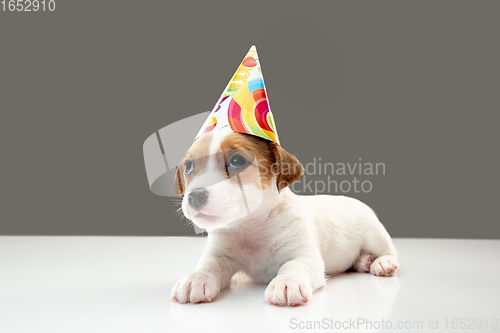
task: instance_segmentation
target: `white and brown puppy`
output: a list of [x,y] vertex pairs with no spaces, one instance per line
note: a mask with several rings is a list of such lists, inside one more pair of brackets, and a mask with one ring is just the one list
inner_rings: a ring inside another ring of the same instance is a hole
[[178,195],[183,195],[182,208],[184,215],[198,226],[208,231],[208,244],[195,271],[182,279],[173,287],[172,299],[181,303],[211,302],[229,284],[232,276],[241,270],[258,283],[269,284],[265,292],[265,297],[270,304],[295,306],[308,302],[314,291],[325,284],[325,276],[343,272],[351,268],[359,272],[369,272],[378,276],[393,276],[398,268],[395,249],[388,233],[370,208],[356,199],[340,196],[321,195],[315,196],[300,196],[293,193],[287,186],[302,177],[304,169],[297,159],[274,142],[249,135],[233,133],[210,133],[202,136],[195,141],[181,162],[175,180],[175,187]]

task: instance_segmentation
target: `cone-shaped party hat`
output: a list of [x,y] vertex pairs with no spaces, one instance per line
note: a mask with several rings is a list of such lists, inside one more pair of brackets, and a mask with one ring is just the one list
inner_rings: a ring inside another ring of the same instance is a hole
[[271,112],[256,47],[252,46],[223,92],[207,119],[198,133],[196,137],[197,138],[206,133],[221,131],[249,134],[273,141],[279,144],[279,140],[273,116]]

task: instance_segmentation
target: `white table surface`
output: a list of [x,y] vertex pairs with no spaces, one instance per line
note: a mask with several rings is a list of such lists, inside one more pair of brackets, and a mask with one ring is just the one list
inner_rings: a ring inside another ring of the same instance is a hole
[[[500,240],[395,239],[401,267],[397,278],[384,278],[358,273],[341,274],[330,279],[325,286],[314,294],[309,305],[293,308],[282,308],[269,305],[264,300],[265,285],[257,285],[242,279],[235,282],[212,303],[183,305],[170,302],[170,289],[180,278],[194,269],[207,238],[169,237],[6,237],[0,237],[0,333],[27,332],[31,333],[50,332],[257,332],[296,332],[298,326],[321,325],[317,331],[335,331],[335,325],[343,325],[356,332],[376,331],[377,325],[385,328],[377,331],[389,332],[500,332]],[[406,326],[406,329],[397,329],[398,325]]]

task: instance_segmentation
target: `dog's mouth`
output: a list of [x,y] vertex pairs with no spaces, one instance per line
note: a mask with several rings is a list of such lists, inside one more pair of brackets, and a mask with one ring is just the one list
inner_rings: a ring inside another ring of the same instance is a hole
[[213,215],[206,214],[199,212],[193,217],[209,222],[213,222],[217,220],[218,218],[217,216]]

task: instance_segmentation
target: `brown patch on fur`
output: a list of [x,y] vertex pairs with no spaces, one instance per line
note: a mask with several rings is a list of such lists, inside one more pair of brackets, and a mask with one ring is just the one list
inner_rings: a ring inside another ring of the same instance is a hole
[[174,182],[174,191],[176,195],[181,196],[183,195],[185,186],[184,185],[183,178],[180,174],[180,167],[177,168],[175,179]]
[[[304,169],[296,157],[287,152],[277,144],[268,140],[254,136],[236,133],[231,133],[225,137],[221,144],[221,148],[225,155],[235,150],[244,157],[251,163],[255,158],[260,176],[260,182],[264,191],[271,183],[274,175],[276,178],[276,185],[279,191],[302,177],[304,173]],[[246,182],[242,175],[241,182]],[[252,179],[248,181],[256,181]]]
[[246,168],[259,168],[255,171],[260,173],[260,180],[255,174],[246,176],[249,172],[241,172],[240,177],[235,177],[228,173],[228,177],[233,181],[245,183],[255,183],[255,185],[261,184],[263,190],[268,187],[272,179],[271,167],[273,156],[268,144],[269,141],[250,135],[235,133],[231,133],[226,136],[221,143],[221,148],[223,153],[226,157],[226,161],[230,159],[230,156],[235,153],[242,155],[248,162],[250,165]]

